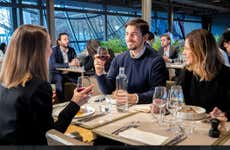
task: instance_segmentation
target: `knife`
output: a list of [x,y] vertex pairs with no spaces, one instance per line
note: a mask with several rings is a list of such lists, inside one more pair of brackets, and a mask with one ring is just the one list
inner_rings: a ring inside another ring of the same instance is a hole
[[88,116],[90,117],[78,119],[78,121],[79,123],[91,121],[102,116],[106,115],[106,113],[100,113],[92,116]]
[[166,143],[164,144],[167,145],[174,145],[182,141],[187,138],[187,136],[183,134],[181,134],[177,135],[177,136]]

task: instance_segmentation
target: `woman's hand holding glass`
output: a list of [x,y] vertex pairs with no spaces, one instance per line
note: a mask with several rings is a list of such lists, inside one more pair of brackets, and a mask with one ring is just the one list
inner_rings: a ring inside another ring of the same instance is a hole
[[91,94],[93,93],[93,89],[94,85],[92,85],[85,87],[83,90],[79,91],[78,92],[78,88],[75,88],[74,93],[74,94],[71,101],[72,101],[79,105],[80,106],[81,106],[86,103],[87,103],[88,99],[89,99]]

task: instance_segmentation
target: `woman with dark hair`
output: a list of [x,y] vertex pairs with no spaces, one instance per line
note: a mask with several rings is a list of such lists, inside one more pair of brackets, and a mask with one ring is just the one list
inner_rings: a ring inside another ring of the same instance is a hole
[[87,55],[83,60],[82,65],[83,65],[86,72],[85,75],[93,75],[95,74],[94,63],[93,65],[94,59],[94,55],[97,54],[97,50],[100,44],[99,43],[97,40],[88,40],[86,44],[86,47]]
[[221,37],[220,42],[220,48],[224,51],[225,51],[228,57],[229,62],[230,60],[230,30],[228,30],[224,32]]
[[52,51],[50,47],[50,38],[46,29],[40,26],[28,25],[23,25],[16,29],[16,30],[12,36],[10,43],[5,56],[0,74],[0,83],[1,81],[0,90],[0,144],[29,145],[35,145],[48,144],[45,135],[48,130],[54,128],[61,132],[65,132],[72,119],[80,109],[80,106],[87,102],[88,96],[93,87],[93,85],[78,93],[76,88],[74,94],[70,102],[59,115],[57,122],[54,122],[52,115],[52,90],[50,85],[48,82],[48,61]]
[[[86,71],[85,75],[93,75],[95,74],[94,61],[94,57],[96,53],[97,55],[97,51],[100,46],[100,43],[96,40],[90,40],[88,41],[87,41],[86,45],[86,49],[88,54],[87,55],[84,59],[82,64],[84,67]],[[111,62],[114,57],[114,54],[112,50],[110,49],[108,49],[108,52],[110,56],[108,60],[106,62],[105,67],[105,71],[108,72]]]
[[6,51],[6,43],[1,43],[0,45],[0,49],[3,53],[4,55]]
[[212,116],[225,116],[230,119],[230,77],[230,68],[226,67],[223,63],[223,59],[217,45],[215,40],[212,34],[205,30],[199,29],[200,30],[195,30],[188,34],[185,40],[184,52],[183,53],[185,57],[186,69],[179,78],[178,83],[182,85],[185,101],[186,104],[200,106],[205,108],[207,112],[211,112]]

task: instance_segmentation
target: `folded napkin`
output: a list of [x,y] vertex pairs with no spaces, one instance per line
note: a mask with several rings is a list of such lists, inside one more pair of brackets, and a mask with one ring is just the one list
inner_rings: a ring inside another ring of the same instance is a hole
[[148,113],[151,111],[150,106],[149,104],[140,104],[142,105],[137,105],[133,106],[133,110],[135,111],[138,111]]
[[135,128],[131,128],[129,129],[119,133],[119,136],[129,139],[140,142],[144,144],[153,145],[160,145],[165,142],[168,138],[168,137],[163,136],[152,133],[147,132],[139,130]]

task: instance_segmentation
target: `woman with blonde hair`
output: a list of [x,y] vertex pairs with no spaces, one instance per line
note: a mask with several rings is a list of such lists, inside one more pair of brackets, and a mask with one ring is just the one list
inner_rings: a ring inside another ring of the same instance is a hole
[[75,88],[73,97],[69,104],[66,107],[60,114],[57,121],[55,124],[52,115],[52,90],[50,85],[48,82],[48,60],[51,54],[50,41],[49,35],[46,29],[40,26],[28,25],[21,25],[13,34],[11,40],[7,49],[5,58],[1,69],[0,78],[1,85],[0,86],[0,144],[6,144],[23,145],[27,144],[31,145],[38,144],[48,144],[44,134],[50,129],[54,128],[62,132],[64,132],[70,123],[72,119],[79,110],[81,105],[85,103],[88,98],[88,93],[92,90],[93,84],[81,92],[77,92]]
[[224,63],[222,57],[215,40],[212,34],[207,31],[203,29],[198,29],[200,30],[195,30],[188,34],[185,41],[185,45],[183,54],[184,54],[186,60],[185,62],[187,66],[185,71],[181,75],[179,78],[179,84],[181,84],[184,92],[185,103],[189,105],[194,105],[203,107],[208,111],[206,112],[211,112],[211,116],[226,116],[229,120],[230,116],[230,72],[230,68],[226,67],[223,63]]

